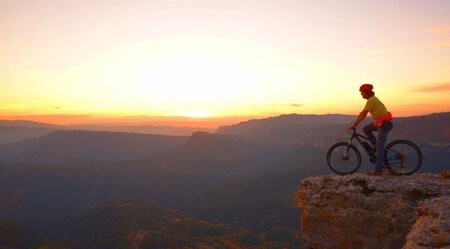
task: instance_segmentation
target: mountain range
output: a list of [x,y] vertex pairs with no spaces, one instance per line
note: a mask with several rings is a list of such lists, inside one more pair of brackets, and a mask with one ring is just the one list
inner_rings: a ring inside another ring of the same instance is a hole
[[[308,176],[332,173],[326,166],[325,157],[328,144],[340,139],[349,139],[344,127],[355,117],[341,115],[285,115],[278,117],[250,121],[219,128],[216,133],[195,132],[190,136],[174,136],[139,134],[118,132],[57,130],[42,136],[0,145],[0,219],[7,220],[6,229],[11,236],[20,239],[20,234],[29,233],[38,238],[29,243],[44,245],[48,248],[148,248],[208,245],[215,245],[219,248],[298,248],[303,243],[299,240],[298,211],[294,205],[294,195],[300,180]],[[450,169],[450,146],[448,141],[450,113],[439,113],[425,116],[396,119],[395,124],[398,131],[391,136],[406,136],[420,144],[425,156],[421,172],[437,172]],[[25,248],[8,242],[0,241],[0,245],[12,248]],[[361,170],[373,167],[366,159]],[[163,228],[159,234],[154,227]],[[116,242],[117,247],[109,247]]]
[[72,130],[74,131],[56,130],[40,137],[27,139],[14,143],[0,144],[0,160],[11,161],[44,162],[71,161],[114,161],[127,160],[144,157],[153,154],[169,150],[184,143],[188,137],[129,133]]
[[206,128],[190,127],[158,126],[150,125],[145,125],[97,124],[62,125],[56,125],[24,120],[16,120],[12,121],[8,120],[0,120],[0,144],[18,142],[25,139],[41,137],[57,130],[64,130],[71,131],[75,130],[90,131],[96,131],[115,132],[128,133],[151,134],[155,134],[171,136],[190,136],[193,132],[198,131],[212,132],[215,130]]
[[47,134],[60,128],[59,126],[29,121],[14,121],[0,120],[0,144],[17,142],[26,139],[35,137],[39,137]]
[[[251,120],[234,125],[219,127],[217,133],[252,137],[268,141],[291,141],[293,142],[303,140],[332,140],[347,137],[345,130],[348,125],[355,120],[355,116],[335,114],[325,115],[308,115],[290,114],[271,118],[255,120]],[[450,139],[450,111],[443,113],[435,113],[423,116],[403,117],[393,117],[394,128],[389,136],[394,138],[407,138],[414,141],[435,141],[448,142]],[[371,122],[371,118],[365,118],[367,119],[358,126],[361,127]]]

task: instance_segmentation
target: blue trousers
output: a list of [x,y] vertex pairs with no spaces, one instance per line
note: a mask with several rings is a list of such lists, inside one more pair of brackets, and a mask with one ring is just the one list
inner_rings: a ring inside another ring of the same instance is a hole
[[[383,122],[382,126],[378,128],[375,127],[373,123],[366,125],[363,129],[364,132],[367,137],[372,144],[372,145],[376,145],[376,153],[377,159],[375,165],[375,170],[382,170],[384,167],[385,152],[385,147],[388,135],[388,134],[393,127],[393,123],[389,121],[384,121],[386,122]],[[375,137],[373,133],[375,131],[379,132],[377,137]]]

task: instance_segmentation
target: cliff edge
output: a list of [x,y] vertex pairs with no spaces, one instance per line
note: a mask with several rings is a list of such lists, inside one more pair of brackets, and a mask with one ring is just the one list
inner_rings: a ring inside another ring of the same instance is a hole
[[450,248],[450,179],[434,174],[417,174],[410,176],[369,176],[365,174],[355,174],[346,176],[331,175],[311,177],[303,180],[297,193],[296,198],[297,205],[301,211],[301,227],[303,237],[309,248],[320,249],[330,248],[337,249],[375,249]]

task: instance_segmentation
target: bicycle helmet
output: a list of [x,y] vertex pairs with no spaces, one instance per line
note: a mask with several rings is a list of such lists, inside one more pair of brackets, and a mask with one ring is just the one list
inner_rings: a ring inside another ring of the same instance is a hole
[[371,84],[366,84],[368,83],[361,85],[359,89],[359,91],[365,91],[372,92],[373,88],[373,85]]

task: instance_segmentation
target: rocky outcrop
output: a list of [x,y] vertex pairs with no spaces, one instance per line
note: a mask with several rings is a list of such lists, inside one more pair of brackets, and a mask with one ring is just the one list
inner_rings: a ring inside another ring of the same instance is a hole
[[415,249],[438,248],[450,248],[450,198],[446,196],[444,197],[434,198],[425,200],[423,204],[417,208],[417,215],[418,217],[410,232],[407,237],[406,243],[403,249]]
[[343,249],[375,249],[450,248],[450,180],[439,175],[431,174],[416,174],[412,176],[369,176],[365,174],[355,174],[346,176],[329,175],[306,178],[302,181],[296,197],[297,204],[301,211],[301,222],[302,234],[309,248],[320,249],[324,248]]

